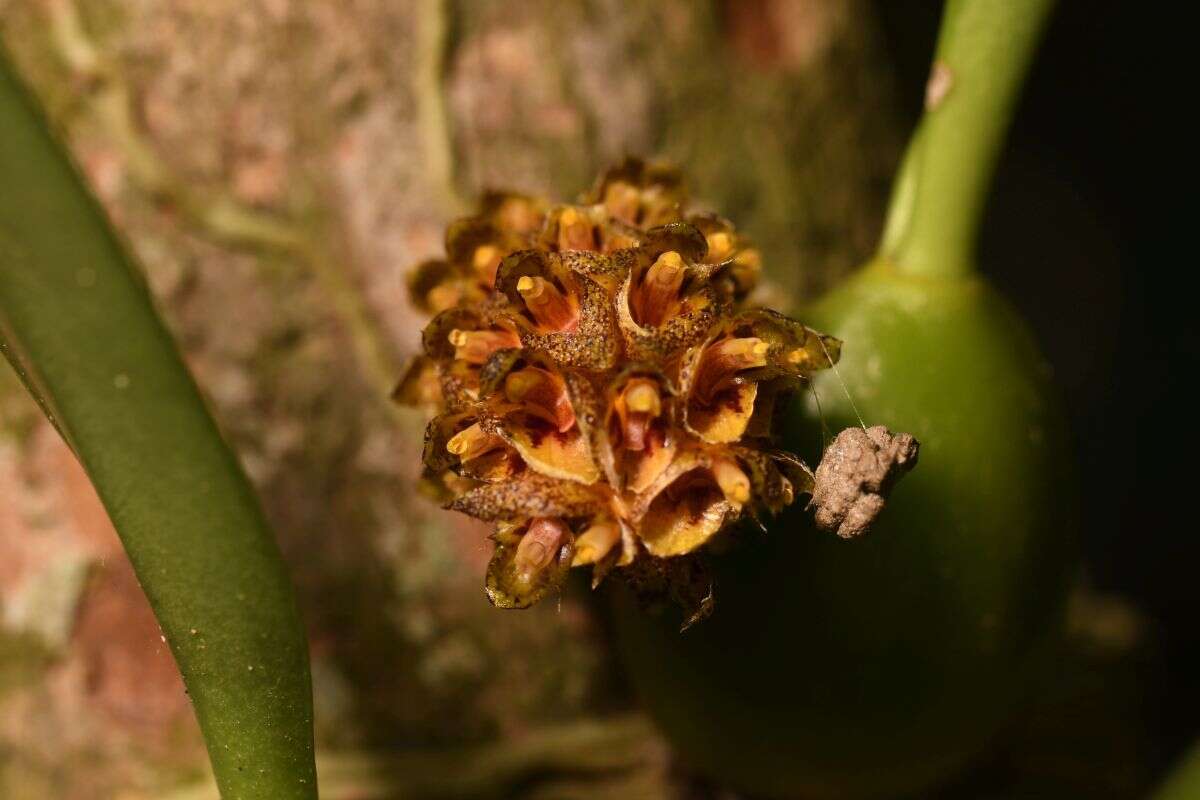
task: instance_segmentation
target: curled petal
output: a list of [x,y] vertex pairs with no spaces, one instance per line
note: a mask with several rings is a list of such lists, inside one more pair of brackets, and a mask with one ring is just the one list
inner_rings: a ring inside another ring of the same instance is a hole
[[611,485],[618,490],[626,488],[636,492],[645,488],[668,464],[674,452],[673,439],[668,435],[673,421],[672,406],[675,390],[668,378],[658,368],[646,363],[633,363],[622,370],[609,384],[605,393],[605,417],[595,447]]
[[716,444],[736,442],[744,435],[755,412],[755,402],[758,391],[758,384],[750,382],[732,386],[722,392],[716,401],[708,404],[686,403],[684,417],[689,430],[706,442]]
[[654,484],[676,457],[677,447],[675,437],[667,437],[653,432],[647,439],[646,448],[638,452],[624,452],[623,457],[623,467],[622,471],[625,489],[636,494],[646,491],[650,486]]
[[701,231],[691,224],[684,222],[674,222],[650,229],[644,236],[639,248],[643,254],[646,263],[651,263],[656,260],[664,253],[671,251],[677,252],[687,263],[704,263],[708,248],[707,240]]
[[493,309],[481,309],[465,307],[456,307],[437,314],[426,326],[422,332],[422,344],[426,355],[437,361],[463,359],[475,365],[481,364],[494,351],[503,347],[519,347],[519,340],[515,328],[504,313]]
[[570,531],[561,519],[540,517],[532,520],[524,532],[518,536],[515,543],[510,543],[512,536],[498,537],[495,550],[487,571],[486,590],[491,603],[500,608],[527,608],[561,586],[571,565],[574,548]]
[[702,260],[706,263],[721,267],[732,283],[732,290],[737,298],[745,297],[757,284],[762,270],[761,253],[738,234],[731,222],[715,214],[698,214],[689,216],[688,222],[700,230],[705,237],[707,245],[707,254]]
[[728,303],[711,286],[702,286],[681,298],[677,311],[659,326],[643,326],[634,319],[630,304],[632,275],[621,288],[616,300],[616,314],[628,357],[632,360],[664,363],[675,354],[704,340],[713,326],[728,310]]
[[444,260],[428,260],[416,266],[410,275],[408,282],[409,296],[415,307],[423,312],[433,314],[452,308],[461,302],[473,300],[483,300],[483,295],[460,269]]
[[726,498],[711,469],[711,459],[698,451],[689,451],[679,455],[659,477],[638,499],[635,511],[638,534],[645,548],[653,555],[662,557],[675,556],[693,552],[719,532],[726,522],[737,514],[737,510]]
[[548,422],[558,433],[565,433],[575,425],[575,414],[563,379],[553,372],[537,367],[526,367],[509,373],[505,379],[504,393],[508,401],[518,405],[527,413]]
[[806,377],[818,371],[832,367],[840,359],[841,341],[834,337],[822,334],[780,313],[767,309],[754,309],[739,314],[725,326],[728,335],[740,337],[753,336],[771,345],[767,365],[751,376],[756,380],[783,375],[794,377]]
[[468,276],[486,291],[494,286],[496,271],[503,257],[524,245],[522,237],[499,229],[488,219],[481,217],[469,217],[457,220],[448,227],[446,235],[446,251],[448,261],[457,267],[461,274]]
[[602,174],[593,188],[585,198],[586,202],[603,204],[610,215],[630,225],[649,227],[678,219],[680,206],[687,199],[679,171],[662,163],[648,163],[640,159],[629,158]]
[[401,379],[393,391],[391,399],[402,405],[416,407],[430,407],[435,408],[443,402],[440,380],[435,362],[426,356],[417,356],[410,361]]
[[500,424],[500,431],[504,438],[518,452],[529,468],[548,477],[591,485],[600,479],[600,473],[592,457],[588,442],[576,426],[563,433],[526,415],[517,414],[506,417]]
[[725,390],[738,384],[745,372],[766,366],[771,348],[769,343],[756,337],[731,337],[716,340],[698,349],[687,365],[688,373],[684,385],[689,399],[702,403],[712,403]]
[[450,441],[462,431],[476,424],[475,414],[467,413],[447,413],[435,417],[426,425],[422,457],[423,464],[428,472],[438,474],[456,465],[460,460],[447,446]]
[[693,552],[719,532],[734,509],[724,498],[719,489],[699,476],[676,496],[666,493],[659,495],[639,524],[639,530],[642,541],[649,552],[660,557],[675,556]]
[[523,237],[528,237],[542,228],[546,212],[545,203],[538,199],[514,192],[488,191],[483,196],[480,203],[480,215],[487,218],[498,230]]
[[736,441],[744,434],[754,414],[758,385],[745,377],[747,372],[761,368],[768,363],[770,344],[756,337],[718,339],[693,349],[685,356],[680,376],[684,397],[684,421],[689,430],[708,443],[726,443]]
[[808,480],[799,488],[787,477],[776,461],[770,454],[751,448],[736,448],[731,453],[748,479],[755,504],[773,514],[778,513],[794,502],[797,492],[809,485]]

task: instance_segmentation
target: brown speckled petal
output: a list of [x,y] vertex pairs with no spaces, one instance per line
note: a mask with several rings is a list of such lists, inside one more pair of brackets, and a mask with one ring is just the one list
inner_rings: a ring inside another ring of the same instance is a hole
[[626,248],[609,254],[578,251],[559,254],[560,262],[569,270],[590,278],[603,287],[609,295],[616,295],[635,261],[634,251]]
[[736,298],[740,300],[752,291],[758,283],[762,269],[761,254],[738,233],[731,222],[715,214],[696,214],[688,217],[687,221],[699,229],[706,239],[708,250],[703,262],[721,267],[722,272],[733,283],[732,290]]
[[476,422],[476,414],[469,412],[446,413],[433,418],[428,424],[425,431],[422,458],[423,464],[428,472],[438,474],[459,464],[459,458],[447,449],[448,442],[456,435]]
[[592,460],[601,471],[604,478],[612,484],[615,473],[611,450],[608,446],[603,416],[604,412],[604,401],[592,381],[587,375],[572,371],[563,372],[569,398],[575,411],[576,423],[588,446],[589,454]]
[[508,375],[526,361],[526,355],[520,348],[511,348],[495,351],[479,369],[478,378],[479,396],[486,399],[496,394],[501,390]]
[[455,499],[447,507],[485,521],[510,521],[539,516],[570,518],[591,516],[605,506],[596,491],[580,483],[553,479],[535,472],[526,471],[513,480],[503,483],[480,486]]
[[578,369],[600,371],[614,368],[620,355],[620,342],[612,333],[614,326],[614,314],[608,294],[596,281],[577,273],[572,280],[578,292],[579,304],[579,317],[577,327],[571,332],[542,332],[531,328],[520,332],[522,345],[531,352],[545,355],[561,366]]
[[840,359],[841,341],[834,337],[819,333],[797,321],[770,309],[754,309],[742,312],[727,325],[727,330],[737,336],[755,336],[771,344],[770,363],[766,368],[749,376],[756,380],[783,375],[806,377],[815,372],[832,367]]

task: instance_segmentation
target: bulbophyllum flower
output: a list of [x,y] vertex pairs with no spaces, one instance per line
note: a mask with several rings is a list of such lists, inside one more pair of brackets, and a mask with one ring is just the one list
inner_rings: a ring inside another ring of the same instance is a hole
[[424,475],[450,508],[496,524],[495,551],[486,579],[487,595],[500,608],[523,608],[558,590],[571,567],[591,567],[594,586],[609,575],[624,577],[642,594],[676,599],[694,622],[713,608],[702,555],[739,522],[775,513],[813,490],[812,471],[797,458],[775,448],[776,414],[816,371],[834,366],[841,343],[773,311],[743,307],[761,272],[760,254],[726,220],[711,214],[689,213],[680,175],[668,167],[630,160],[606,172],[578,203],[554,205],[516,194],[488,194],[478,214],[450,225],[444,259],[419,265],[410,283],[414,304],[434,315],[423,333],[423,353],[410,367],[395,393],[399,401],[437,409],[425,435]]

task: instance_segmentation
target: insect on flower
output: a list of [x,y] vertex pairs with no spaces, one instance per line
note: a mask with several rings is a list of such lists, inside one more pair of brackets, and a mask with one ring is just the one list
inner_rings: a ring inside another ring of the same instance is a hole
[[525,608],[559,588],[571,567],[591,566],[594,586],[611,573],[620,574],[644,594],[673,597],[694,622],[711,611],[713,596],[699,553],[739,519],[775,513],[814,489],[812,472],[796,456],[774,449],[777,413],[814,373],[837,363],[841,343],[778,313],[745,303],[761,272],[760,254],[727,221],[715,215],[690,213],[678,172],[631,159],[606,172],[578,204],[555,205],[517,194],[489,193],[476,215],[452,223],[446,235],[446,259],[419,264],[408,284],[416,306],[434,315],[423,333],[423,354],[414,361],[395,392],[398,401],[437,409],[424,438],[424,476],[450,508],[496,524],[495,549],[486,580],[488,597],[499,608]]

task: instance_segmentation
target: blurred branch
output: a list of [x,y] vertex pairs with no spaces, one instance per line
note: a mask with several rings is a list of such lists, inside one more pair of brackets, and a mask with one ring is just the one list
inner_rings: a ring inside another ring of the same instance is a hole
[[456,176],[453,139],[446,99],[445,75],[449,39],[448,0],[419,0],[416,13],[416,43],[413,79],[418,128],[425,157],[425,170],[442,194],[442,201],[447,211],[455,214],[460,213],[468,204],[458,191]]

